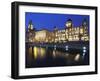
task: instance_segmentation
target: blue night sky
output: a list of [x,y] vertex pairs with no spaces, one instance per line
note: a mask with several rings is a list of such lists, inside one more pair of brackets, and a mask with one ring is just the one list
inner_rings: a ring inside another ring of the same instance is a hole
[[[73,23],[74,26],[77,27],[75,26],[80,26],[81,25],[83,20],[86,19],[87,19],[88,23],[89,21],[89,15],[79,15],[65,14],[61,14],[47,13],[40,13],[26,12],[25,15],[25,25],[27,30],[29,22],[31,19],[33,24],[33,26],[37,29],[35,30],[47,29],[51,31],[54,29],[54,25],[55,26],[59,29],[64,29],[65,28],[65,24],[68,19],[71,19]],[[89,22],[88,25],[89,27]]]

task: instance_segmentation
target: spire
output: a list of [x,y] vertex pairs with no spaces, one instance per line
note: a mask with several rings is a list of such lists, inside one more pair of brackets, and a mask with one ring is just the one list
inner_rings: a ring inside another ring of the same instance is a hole
[[32,24],[32,20],[31,21],[30,19],[29,24]]
[[88,24],[87,19],[85,18],[82,23],[82,26],[87,26]]

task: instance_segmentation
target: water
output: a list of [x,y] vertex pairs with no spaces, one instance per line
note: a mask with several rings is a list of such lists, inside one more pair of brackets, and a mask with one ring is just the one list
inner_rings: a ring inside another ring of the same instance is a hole
[[48,46],[41,45],[37,46],[38,45],[34,45],[31,47],[27,47],[26,45],[26,68],[30,68],[41,67],[49,67],[64,66],[69,66],[84,65],[89,65],[89,50],[85,47],[86,46],[82,47],[82,49],[76,48],[70,48],[67,46],[59,46],[55,45],[51,46],[46,45]]

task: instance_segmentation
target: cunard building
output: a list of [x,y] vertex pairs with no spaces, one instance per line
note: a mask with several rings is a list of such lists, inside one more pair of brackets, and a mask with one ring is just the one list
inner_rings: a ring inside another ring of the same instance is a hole
[[88,25],[86,20],[85,20],[81,23],[83,24],[77,27],[74,27],[71,19],[70,19],[66,22],[66,26],[65,29],[59,30],[56,28],[55,29],[55,42],[61,42],[74,41],[88,41],[89,39]]

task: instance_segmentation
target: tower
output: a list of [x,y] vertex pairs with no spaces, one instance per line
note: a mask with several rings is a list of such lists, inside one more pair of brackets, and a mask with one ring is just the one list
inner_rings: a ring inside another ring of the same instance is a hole
[[32,23],[32,20],[30,20],[28,26],[28,41],[30,42],[34,42],[35,41],[35,37],[34,39],[35,35],[35,31],[36,31]]
[[84,19],[82,23],[83,33],[83,37],[82,37],[84,41],[88,41],[89,39],[89,34],[88,27],[88,23],[87,19]]
[[82,23],[82,26],[84,30],[84,34],[88,34],[88,24],[87,19],[84,19]]
[[28,26],[28,32],[34,29],[32,22],[32,20],[30,20]]
[[87,27],[85,26],[89,26],[88,25],[87,19],[84,19],[82,23],[82,26]]
[[72,31],[73,33],[73,29],[72,26],[73,28],[72,20],[70,19],[68,19],[65,25],[66,25],[67,31],[68,29],[68,33],[67,37],[68,39],[66,40],[71,41],[73,40]]
[[57,42],[58,40],[58,29],[55,25],[54,27],[54,42]]
[[66,27],[68,28],[72,28],[72,20],[70,19],[68,19],[66,23]]

